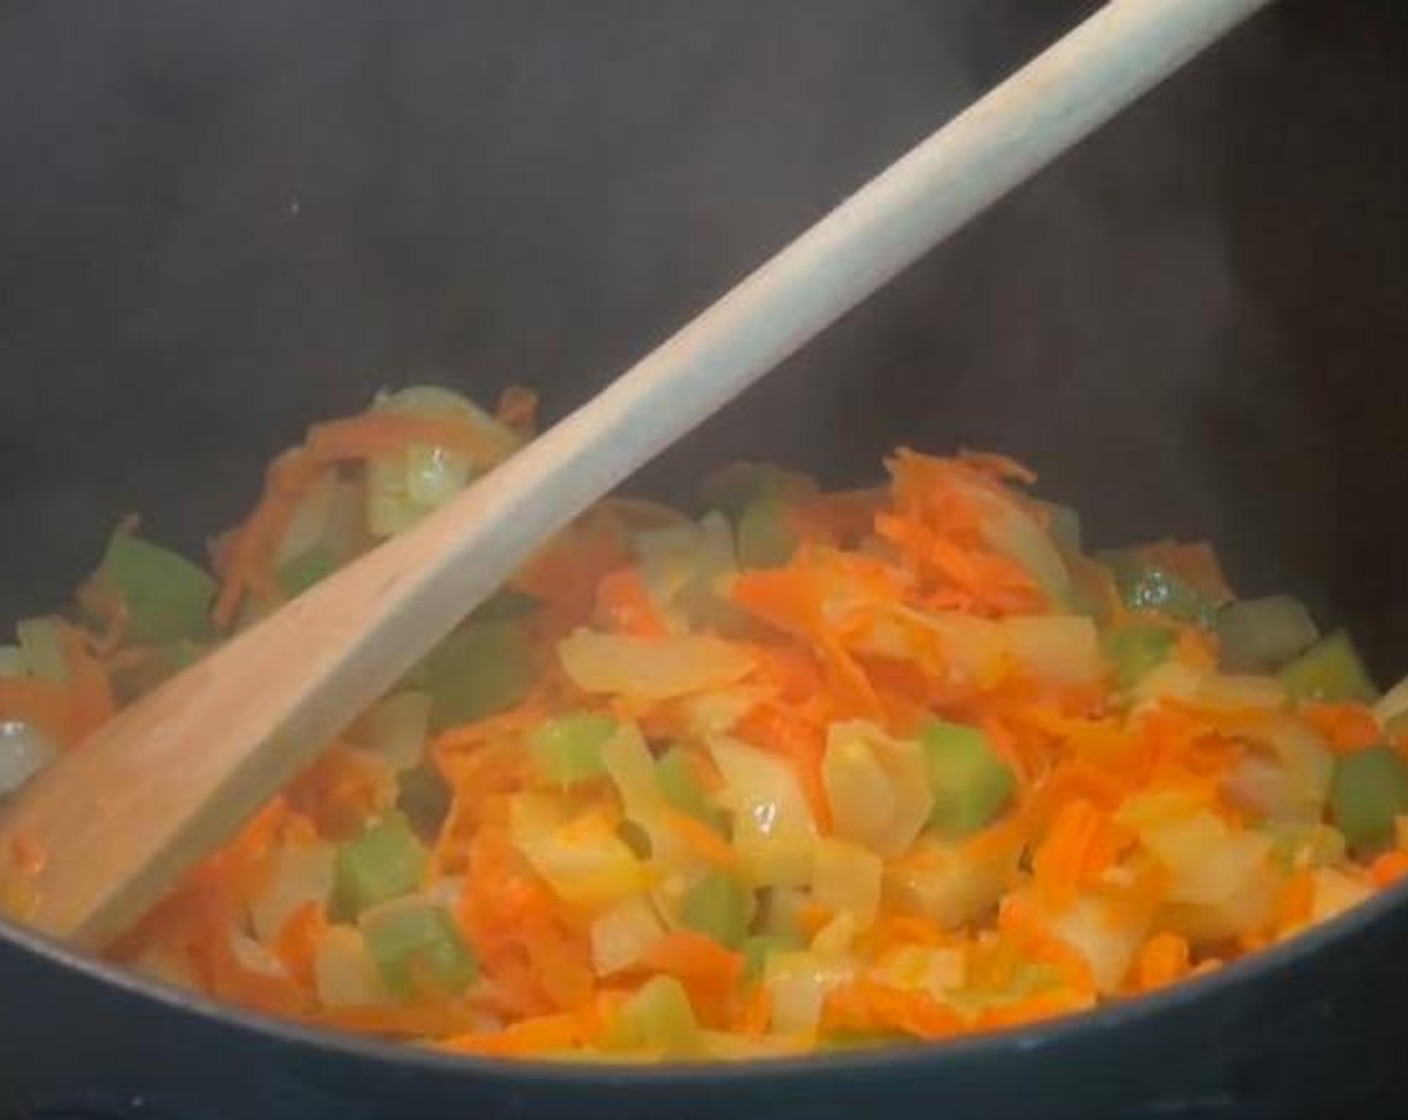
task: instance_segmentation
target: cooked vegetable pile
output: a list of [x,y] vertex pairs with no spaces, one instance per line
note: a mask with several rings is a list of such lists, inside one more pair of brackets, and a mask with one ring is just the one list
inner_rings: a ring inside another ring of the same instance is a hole
[[[1030,473],[998,455],[936,458],[900,449],[879,488],[824,494],[806,477],[767,465],[732,464],[705,480],[695,513],[628,499],[608,499],[563,532],[492,599],[470,612],[440,646],[115,947],[116,958],[176,983],[282,1016],[473,1054],[609,1060],[735,1058],[958,1036],[1066,1014],[1198,976],[1340,913],[1408,873],[1408,685],[1380,698],[1345,633],[1322,635],[1304,606],[1288,596],[1236,600],[1208,546],[1168,543],[1089,554],[1074,512],[1032,496]],[[213,543],[212,573],[120,526],[70,616],[27,619],[0,655],[0,791],[13,789],[129,701],[381,540],[412,525],[530,437],[534,398],[510,389],[492,416],[446,390],[422,387],[382,396],[365,414],[312,427],[305,443],[272,463],[264,496],[246,522]]]

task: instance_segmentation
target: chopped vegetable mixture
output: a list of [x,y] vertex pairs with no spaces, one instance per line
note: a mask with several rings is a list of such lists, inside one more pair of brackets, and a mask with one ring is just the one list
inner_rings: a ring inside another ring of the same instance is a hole
[[[1085,552],[1075,512],[1034,497],[1030,472],[999,455],[930,456],[899,449],[877,488],[826,494],[805,476],[767,465],[733,464],[706,478],[692,513],[622,497],[605,500],[543,549],[498,595],[473,610],[391,693],[353,719],[326,752],[114,947],[116,959],[180,985],[280,1016],[469,1054],[584,1060],[741,1058],[954,1037],[1059,1016],[1201,975],[1342,912],[1408,873],[1408,681],[1381,698],[1345,632],[1321,633],[1303,604],[1285,595],[1237,600],[1207,545],[1164,542],[1111,552]],[[0,793],[14,789],[123,706],[383,539],[413,525],[531,438],[535,398],[511,388],[491,415],[446,389],[419,387],[381,396],[365,414],[313,426],[304,444],[276,459],[253,514],[213,544],[210,572],[121,525],[68,616],[26,619],[0,654]]]

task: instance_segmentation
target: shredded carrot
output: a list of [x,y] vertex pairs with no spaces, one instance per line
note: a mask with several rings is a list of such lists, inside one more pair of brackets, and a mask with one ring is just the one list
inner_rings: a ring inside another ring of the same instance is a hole
[[1340,753],[1348,753],[1376,745],[1382,741],[1383,735],[1372,712],[1364,706],[1351,703],[1320,703],[1301,706],[1300,715],[1320,733],[1334,750]]
[[1135,962],[1133,986],[1137,992],[1150,992],[1166,986],[1187,976],[1191,969],[1191,950],[1186,938],[1174,933],[1165,931],[1157,934],[1147,940],[1141,947]]
[[963,1020],[955,1010],[923,991],[901,989],[867,980],[855,980],[827,992],[823,1006],[821,1026],[824,1031],[848,1034],[899,1032],[923,1039],[935,1040],[953,1037],[963,1029]]
[[328,929],[328,922],[322,905],[315,901],[308,901],[297,907],[284,922],[275,939],[272,948],[291,978],[306,990],[311,991],[315,985],[314,964],[319,944]]
[[[1036,474],[1009,457],[968,451],[944,459],[899,448],[880,486],[824,494],[806,477],[755,464],[727,469],[706,485],[707,523],[657,501],[610,497],[577,518],[518,569],[501,600],[534,656],[467,667],[456,685],[485,698],[482,719],[426,730],[422,696],[405,696],[406,730],[426,740],[425,757],[403,772],[381,748],[333,741],[229,842],[196,866],[111,949],[114,957],[270,1014],[463,1053],[510,1059],[597,1055],[652,1060],[675,1050],[648,1038],[622,1052],[622,1007],[653,979],[675,978],[690,1006],[668,1029],[693,1033],[690,1053],[803,1051],[844,1038],[933,1040],[1012,1027],[1163,989],[1298,933],[1348,895],[1408,880],[1408,848],[1371,855],[1314,839],[1315,865],[1261,835],[1282,818],[1325,819],[1323,741],[1341,755],[1385,741],[1371,709],[1354,703],[1283,704],[1277,691],[1227,680],[1211,630],[1123,603],[1110,566],[1052,535],[1053,507],[1028,492]],[[214,540],[215,637],[285,599],[276,563],[324,485],[366,501],[371,463],[431,445],[483,472],[516,451],[536,427],[537,396],[511,386],[493,414],[427,417],[384,408],[318,425],[269,465],[263,491],[243,522]],[[124,601],[97,577],[79,590],[81,623],[61,627],[62,680],[35,679],[23,650],[4,654],[0,724],[19,721],[67,749],[104,724],[150,678],[167,649],[133,642]],[[368,987],[372,1007],[326,1007],[327,968],[376,966],[338,889],[352,865],[339,847],[395,813],[411,827],[385,850],[393,905],[419,917],[456,967],[431,974],[431,953],[410,965],[410,983]],[[711,593],[662,598],[640,562],[640,534],[676,527],[702,547]],[[581,711],[602,714],[631,733],[602,745],[584,730],[570,778],[546,774],[531,745],[543,722]],[[1219,607],[1233,596],[1209,546],[1165,541],[1133,549]],[[777,499],[796,547],[771,568],[741,563],[739,503]],[[0,905],[22,915],[50,854],[20,834],[5,851]],[[1133,682],[1111,631],[1144,622],[1172,632],[1158,671]],[[717,938],[685,926],[701,874],[731,884],[719,898],[730,932]],[[1016,616],[1044,617],[1073,634],[1069,659],[1036,647]],[[661,652],[648,688],[611,669],[611,648]],[[925,728],[936,717],[978,732],[949,758]],[[590,674],[558,645],[583,629],[603,653]],[[261,919],[293,878],[301,900],[273,931]],[[336,553],[371,545],[337,506]],[[768,797],[742,786],[774,777],[778,759],[797,777]],[[422,664],[395,685],[400,694],[439,691]],[[704,646],[737,652],[737,669],[711,676]],[[792,1032],[801,995],[817,1029]],[[854,891],[858,914],[835,902]],[[838,859],[814,860],[823,840]]]
[[602,577],[597,586],[597,614],[606,624],[609,629],[639,637],[662,637],[667,633],[667,629],[641,578],[639,569],[635,567],[620,568]]
[[1408,877],[1408,852],[1393,850],[1378,856],[1369,867],[1369,874],[1373,883],[1381,889],[1385,889]]
[[715,831],[694,818],[678,812],[667,810],[663,815],[672,830],[698,855],[718,868],[728,871],[736,870],[739,865],[739,857],[736,851]]
[[536,415],[539,403],[538,394],[522,386],[510,385],[501,392],[495,412],[498,421],[518,434],[525,437],[531,436],[536,426]]

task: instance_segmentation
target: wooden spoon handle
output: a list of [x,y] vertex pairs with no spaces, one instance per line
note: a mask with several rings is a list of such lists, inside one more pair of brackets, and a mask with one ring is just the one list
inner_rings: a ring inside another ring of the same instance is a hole
[[[315,756],[358,710],[382,693],[558,528],[985,207],[1065,150],[1269,0],[1115,0],[856,193],[586,405],[415,529],[366,555],[126,711],[30,784],[0,819],[0,897],[20,900],[26,922],[50,934],[98,947],[122,930]],[[45,851],[42,868],[17,869],[12,852]]]

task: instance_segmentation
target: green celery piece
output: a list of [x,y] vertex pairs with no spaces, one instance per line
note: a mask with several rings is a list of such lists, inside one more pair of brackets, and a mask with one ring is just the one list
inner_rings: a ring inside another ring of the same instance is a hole
[[1408,812],[1408,762],[1392,747],[1381,745],[1339,756],[1336,761],[1329,792],[1329,811],[1332,822],[1343,834],[1349,846],[1358,852],[1381,846],[1394,840],[1395,816]]
[[1072,507],[1059,503],[1046,501],[1042,503],[1050,518],[1048,528],[1049,534],[1056,545],[1067,553],[1081,554],[1083,535],[1081,518],[1078,512]]
[[282,564],[276,574],[280,588],[288,598],[293,598],[333,573],[339,565],[331,549],[324,544],[316,544]]
[[993,749],[982,732],[972,727],[935,720],[927,724],[920,732],[920,742],[925,751],[935,803],[929,818],[929,826],[943,833],[961,835],[976,831],[987,825],[1009,801],[1015,787],[1013,772]]
[[433,763],[428,760],[398,776],[397,808],[417,835],[429,839],[434,838],[449,811],[452,798],[451,790],[443,777]]
[[523,698],[532,682],[533,661],[530,643],[522,624],[516,620],[494,620],[466,624],[441,642],[425,660],[426,686],[433,699],[430,721],[432,731],[476,720],[502,710]]
[[547,779],[564,789],[606,773],[600,750],[616,731],[617,723],[608,716],[587,712],[579,712],[545,721],[528,735],[528,744],[537,765]]
[[1172,629],[1152,623],[1132,623],[1104,633],[1102,640],[1105,656],[1113,665],[1118,686],[1123,689],[1131,688],[1169,656],[1177,642],[1177,634]]
[[1135,612],[1154,612],[1209,628],[1213,625],[1216,615],[1215,605],[1203,597],[1179,575],[1147,560],[1131,549],[1102,553],[1099,558],[1111,571],[1120,597],[1126,608]]
[[743,943],[754,908],[753,894],[733,877],[714,871],[705,875],[686,892],[680,907],[680,920],[687,928],[712,938],[729,949],[738,949]]
[[1378,693],[1347,633],[1341,629],[1323,639],[1282,669],[1279,675],[1292,700],[1338,702],[1342,701],[1371,702]]
[[676,810],[712,827],[717,823],[716,815],[694,773],[685,750],[678,746],[672,746],[659,759],[656,766],[658,782],[665,800]]
[[735,462],[716,469],[707,476],[700,488],[700,496],[705,508],[719,511],[735,520],[741,518],[749,504],[762,497],[782,495],[810,488],[810,479],[769,463]]
[[744,985],[750,985],[761,981],[764,975],[768,956],[774,953],[791,951],[802,947],[799,939],[772,934],[761,934],[748,937],[743,943],[742,950],[745,962],[743,976]]
[[127,612],[126,639],[133,644],[152,644],[205,636],[209,630],[208,612],[217,588],[216,582],[208,573],[178,554],[131,534],[119,532],[112,537],[95,577],[120,595]]
[[1237,601],[1226,606],[1218,614],[1216,630],[1219,641],[1219,659],[1223,668],[1235,672],[1262,672],[1282,666],[1314,644],[1319,639],[1319,632],[1308,610],[1299,600],[1287,595],[1274,595],[1262,598]]
[[744,569],[762,569],[782,566],[789,561],[798,543],[797,535],[788,523],[788,503],[784,497],[769,494],[762,496],[749,503],[739,518],[737,533],[737,550],[739,566]]
[[115,669],[112,675],[114,687],[120,700],[126,703],[153,689],[172,676],[193,664],[208,652],[209,646],[186,639],[176,641],[153,647],[144,652],[145,656],[132,666]]
[[370,826],[358,837],[340,846],[336,852],[334,866],[334,909],[341,915],[354,916],[373,906],[410,893],[418,888],[425,868],[427,852],[402,815],[390,814]]
[[529,594],[510,588],[504,588],[486,600],[470,614],[470,620],[474,622],[502,621],[521,618],[531,613],[539,607],[540,601]]
[[411,899],[392,903],[366,912],[359,921],[368,949],[390,990],[401,997],[412,996],[423,985],[438,993],[455,993],[472,983],[478,974],[477,963],[447,909],[420,899]]
[[42,616],[21,620],[15,627],[17,640],[26,662],[29,673],[37,679],[61,683],[68,681],[70,676],[68,662],[60,641],[60,629],[63,621],[56,616]]
[[685,1055],[699,1052],[701,1044],[698,1022],[686,991],[678,980],[671,976],[656,975],[624,1001],[607,1033],[606,1045],[613,1050],[649,1051],[672,1055]]

